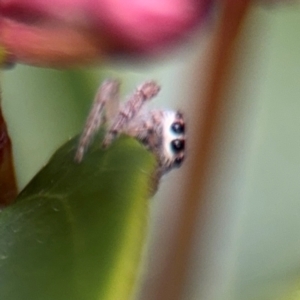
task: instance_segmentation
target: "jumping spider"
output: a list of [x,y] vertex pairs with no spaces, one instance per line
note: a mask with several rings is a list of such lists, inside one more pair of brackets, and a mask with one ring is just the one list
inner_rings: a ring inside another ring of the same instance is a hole
[[152,110],[144,112],[141,110],[144,104],[158,94],[160,87],[153,81],[146,82],[137,88],[124,104],[119,105],[119,81],[110,79],[103,82],[99,88],[82,134],[80,138],[75,158],[76,162],[81,162],[85,152],[89,145],[93,136],[102,124],[106,123],[107,129],[103,144],[104,147],[109,146],[114,139],[121,133],[132,136],[141,142],[149,150],[156,156],[158,164],[158,173],[159,177],[175,167],[179,167],[184,159],[185,141],[185,125],[182,114],[178,111]]

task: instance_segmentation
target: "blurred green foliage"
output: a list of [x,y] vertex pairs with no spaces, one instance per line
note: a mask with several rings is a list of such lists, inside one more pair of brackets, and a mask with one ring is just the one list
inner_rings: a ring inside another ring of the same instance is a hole
[[56,152],[49,162],[31,181],[20,194],[16,203],[4,210],[0,216],[0,288],[2,300],[30,299],[57,300],[90,300],[99,299],[103,300],[130,299],[136,278],[147,226],[148,204],[152,175],[156,165],[154,156],[143,148],[137,141],[129,137],[122,136],[104,151],[100,146],[102,133],[101,131],[81,164],[74,163],[74,153],[78,142],[76,137],[69,141]]

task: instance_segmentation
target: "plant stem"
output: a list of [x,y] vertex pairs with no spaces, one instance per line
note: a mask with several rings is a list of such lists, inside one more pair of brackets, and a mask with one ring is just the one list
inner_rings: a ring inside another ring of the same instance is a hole
[[[206,107],[203,116],[204,120],[199,120],[197,126],[198,138],[191,138],[196,153],[192,158],[192,166],[184,183],[184,199],[178,223],[178,229],[173,244],[169,247],[171,250],[166,261],[164,270],[160,276],[157,289],[154,291],[151,299],[160,300],[177,300],[182,299],[184,284],[186,280],[187,271],[197,220],[201,206],[204,200],[205,189],[207,184],[208,172],[214,160],[214,152],[215,142],[221,133],[219,128],[222,128],[221,119],[222,111],[224,104],[223,90],[226,85],[228,75],[233,66],[233,55],[237,39],[247,13],[250,9],[250,0],[235,1],[231,0],[226,0],[221,13],[220,20],[210,51],[212,52],[209,70],[209,77],[207,81],[208,86],[204,101]],[[201,85],[196,92],[197,101],[193,109],[196,113],[203,109],[203,93],[199,89],[203,88]],[[195,79],[203,76],[203,69],[198,67],[195,73]]]
[[17,187],[14,168],[13,162],[12,147],[10,139],[7,130],[6,124],[2,113],[1,106],[1,90],[0,93],[0,208],[8,205],[13,202],[17,195]]

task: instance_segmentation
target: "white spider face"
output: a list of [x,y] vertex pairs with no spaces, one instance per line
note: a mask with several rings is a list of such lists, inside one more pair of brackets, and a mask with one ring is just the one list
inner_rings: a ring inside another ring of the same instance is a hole
[[177,111],[164,111],[163,114],[162,126],[163,128],[163,137],[162,142],[163,142],[161,151],[163,151],[162,158],[163,156],[163,164],[169,169],[180,166],[184,159],[185,143],[185,124],[183,119],[183,115]]

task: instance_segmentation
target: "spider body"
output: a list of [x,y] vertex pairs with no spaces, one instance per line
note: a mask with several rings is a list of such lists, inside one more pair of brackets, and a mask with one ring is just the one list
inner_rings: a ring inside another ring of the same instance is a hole
[[158,94],[160,87],[153,81],[146,82],[137,88],[124,104],[119,105],[119,82],[115,80],[106,80],[100,87],[97,93],[91,110],[79,142],[75,158],[76,162],[81,162],[88,147],[94,135],[100,126],[105,123],[107,127],[107,131],[103,143],[103,147],[108,147],[119,134],[123,133],[133,137],[140,141],[144,146],[156,156],[158,164],[157,173],[159,177],[175,167],[180,166],[184,158],[185,142],[185,125],[183,116],[180,112],[163,110],[152,110],[143,112],[142,108],[146,102],[150,100]]

